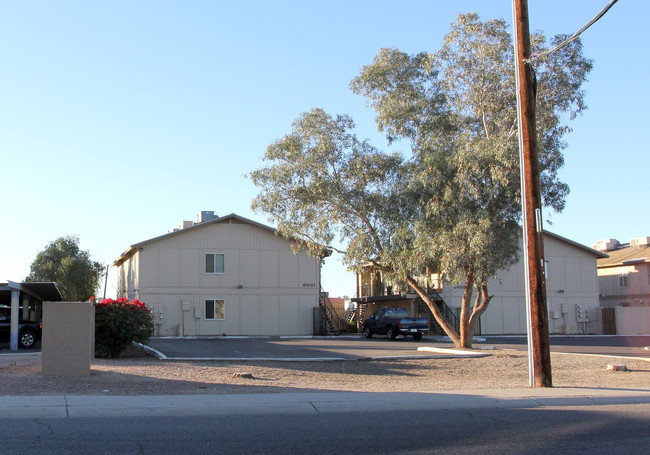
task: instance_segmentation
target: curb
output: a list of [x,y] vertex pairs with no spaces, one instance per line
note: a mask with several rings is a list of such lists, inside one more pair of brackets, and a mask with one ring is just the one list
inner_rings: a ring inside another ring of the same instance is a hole
[[435,352],[443,354],[445,353],[449,353],[458,357],[486,357],[492,355],[488,353],[475,352],[468,350],[449,348],[425,347],[418,347],[417,351]]

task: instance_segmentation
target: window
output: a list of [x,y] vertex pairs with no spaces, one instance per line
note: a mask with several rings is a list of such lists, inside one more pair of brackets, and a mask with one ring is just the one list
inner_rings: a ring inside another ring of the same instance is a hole
[[629,278],[627,270],[622,270],[619,275],[618,280],[620,289],[621,288],[628,287],[629,285]]
[[224,300],[210,299],[205,299],[205,319],[210,320],[225,319],[224,314]]
[[212,274],[224,274],[224,254],[207,253],[209,254],[205,254],[205,273]]

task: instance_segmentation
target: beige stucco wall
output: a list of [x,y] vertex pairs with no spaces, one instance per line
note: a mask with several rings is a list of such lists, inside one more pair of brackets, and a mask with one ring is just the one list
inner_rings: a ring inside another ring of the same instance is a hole
[[618,307],[616,310],[616,327],[618,335],[650,335],[650,307]]
[[[132,258],[121,265],[118,275],[122,281],[125,295],[132,299],[137,298],[152,307],[157,336],[182,335],[307,335],[313,333],[313,308],[318,306],[320,279],[319,261],[303,253],[293,254],[288,241],[254,225],[238,223],[228,224],[212,223],[146,244]],[[224,254],[224,274],[205,274],[204,269],[204,256],[207,252]],[[204,303],[206,299],[224,300],[224,320],[205,320]],[[129,270],[134,270],[132,279],[128,278]]]
[[[549,332],[554,333],[602,333],[602,324],[600,318],[596,264],[596,257],[588,251],[548,235],[544,238],[545,258],[547,265],[547,300],[549,315]],[[500,273],[496,279],[491,279],[488,286],[489,294],[494,296],[491,301],[487,310],[481,318],[481,334],[523,334],[527,331],[526,322],[525,275],[524,264],[521,259],[508,270]],[[460,306],[463,289],[459,286],[455,287],[446,282],[441,295],[448,305],[453,308]],[[577,308],[580,304],[584,315],[588,314],[589,318],[579,322]]]
[[52,376],[86,377],[90,375],[91,361],[94,355],[94,305],[89,302],[43,302],[43,321],[41,367],[43,375]]

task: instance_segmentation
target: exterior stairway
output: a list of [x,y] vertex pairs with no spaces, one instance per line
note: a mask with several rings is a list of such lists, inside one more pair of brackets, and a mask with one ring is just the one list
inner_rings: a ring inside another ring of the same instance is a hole
[[341,328],[341,318],[339,317],[329,299],[328,294],[321,289],[319,305],[319,329],[320,335],[339,335]]
[[[458,316],[454,310],[449,307],[438,293],[438,292],[434,290],[430,290],[429,294],[447,322],[459,333],[460,331],[460,324]],[[441,326],[437,322],[433,317],[432,322],[430,330],[438,332],[444,335],[445,333]]]

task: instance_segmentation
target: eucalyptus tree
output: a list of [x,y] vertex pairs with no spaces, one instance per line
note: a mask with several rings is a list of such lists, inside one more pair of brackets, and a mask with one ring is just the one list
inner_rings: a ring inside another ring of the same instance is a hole
[[[485,312],[491,298],[488,292],[488,280],[517,261],[519,248],[520,192],[516,99],[512,39],[503,20],[480,21],[477,14],[458,15],[439,52],[411,56],[394,49],[383,49],[350,85],[353,91],[366,97],[377,113],[376,121],[379,129],[390,139],[405,139],[410,141],[413,154],[412,186],[421,197],[422,214],[413,221],[413,245],[422,258],[434,256],[437,268],[450,280],[465,285],[461,305],[459,338],[449,334],[457,345],[469,347],[479,318]],[[581,86],[592,66],[591,62],[583,57],[581,43],[575,40],[558,52],[553,53],[535,65],[537,80],[537,128],[543,203],[556,211],[563,210],[569,187],[559,180],[557,172],[563,164],[564,135],[570,131],[566,123],[567,118],[573,118],[585,109],[584,96]],[[533,34],[531,41],[535,54],[546,50],[546,38],[540,34]],[[430,111],[432,106],[445,112],[444,116],[432,119]],[[414,283],[410,283],[426,302],[427,294]],[[564,38],[559,36],[552,40],[553,45]]]
[[[267,166],[250,174],[260,190],[252,209],[267,213],[283,233],[310,245],[314,254],[337,239],[343,246],[345,262],[353,267],[369,264],[385,272],[392,279],[405,282],[418,293],[456,346],[469,347],[477,322],[489,305],[488,280],[517,261],[519,246],[520,193],[516,103],[512,42],[504,20],[481,21],[475,13],[459,16],[438,52],[409,55],[396,49],[382,49],[371,64],[364,67],[351,84],[352,91],[367,98],[369,105],[375,110],[377,127],[390,141],[407,140],[413,153],[408,160],[397,154],[383,154],[351,133],[353,123],[347,115],[333,118],[318,109],[302,115],[294,124],[292,133],[268,147],[264,160]],[[538,145],[544,205],[562,211],[569,187],[558,179],[557,171],[563,164],[564,135],[570,131],[565,122],[585,109],[581,87],[592,64],[583,57],[578,39],[537,64]],[[460,334],[445,320],[425,288],[423,278],[434,269],[448,280],[465,286],[461,303]],[[539,53],[546,48],[544,36],[532,35],[533,48]]]
[[[365,141],[359,141],[352,131],[355,125],[348,115],[330,116],[319,108],[301,115],[293,124],[292,132],[269,146],[263,159],[268,165],[249,174],[260,190],[251,207],[256,211],[265,212],[285,237],[301,240],[300,247],[307,247],[312,255],[320,255],[325,246],[343,253],[346,263],[353,264],[379,260],[390,247],[391,237],[399,210],[405,205],[400,201],[402,184],[403,158],[398,154],[383,154]],[[344,250],[333,247],[338,242],[347,245]]]

